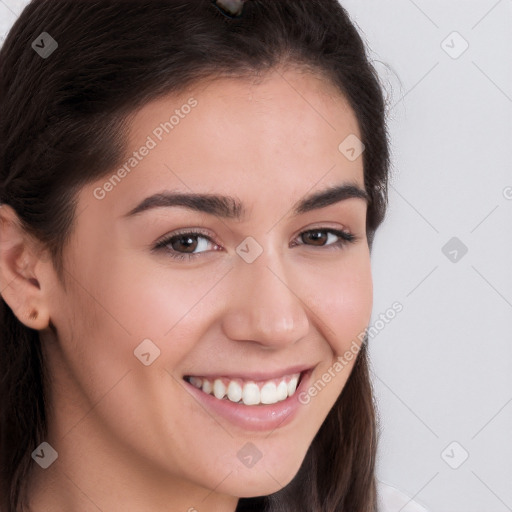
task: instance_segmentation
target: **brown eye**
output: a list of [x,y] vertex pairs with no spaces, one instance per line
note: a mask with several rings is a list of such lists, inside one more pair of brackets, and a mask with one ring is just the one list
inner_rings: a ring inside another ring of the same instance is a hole
[[190,251],[192,254],[197,248],[198,244],[197,240],[197,236],[192,235],[180,235],[173,237],[167,245],[171,246],[173,250],[180,252],[185,252]]
[[212,246],[216,246],[213,240],[205,233],[191,231],[193,232],[187,232],[177,233],[166,237],[157,243],[154,249],[155,251],[164,250],[169,255],[177,260],[190,259],[190,260],[196,257],[203,252],[208,252],[208,249]]
[[[191,260],[197,258],[203,253],[212,252],[207,250],[213,246],[213,250],[219,250],[219,246],[206,233],[190,231],[172,234],[157,242],[153,250],[156,251],[164,251],[172,258],[178,260]],[[301,241],[300,243],[294,242],[291,246],[301,245],[305,246],[324,247],[327,249],[340,249],[357,240],[356,236],[349,232],[330,228],[323,228],[321,229],[315,229],[302,232],[298,237]]]
[[[303,243],[298,245],[307,245],[321,247],[343,248],[346,244],[355,242],[358,238],[354,235],[346,231],[323,228],[316,228],[318,229],[309,230],[301,233],[300,238]],[[334,240],[329,243],[329,237],[332,236],[339,238],[339,241]]]
[[308,231],[301,234],[301,239],[305,242],[307,238],[314,243],[312,244],[320,246],[324,245],[328,238],[326,231],[318,230]]

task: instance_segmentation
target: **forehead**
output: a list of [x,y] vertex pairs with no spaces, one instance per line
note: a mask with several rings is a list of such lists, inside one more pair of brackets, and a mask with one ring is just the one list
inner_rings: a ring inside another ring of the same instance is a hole
[[[110,201],[116,197],[126,204],[136,202],[141,196],[167,189],[179,189],[184,192],[224,192],[247,197],[264,194],[269,199],[284,200],[283,192],[291,198],[309,191],[320,181],[325,185],[337,185],[343,181],[357,182],[364,188],[362,157],[350,161],[338,148],[347,137],[360,137],[357,120],[347,101],[335,87],[323,77],[302,70],[288,69],[269,72],[258,80],[247,78],[218,78],[195,84],[179,94],[168,94],[143,106],[130,118],[127,149],[124,160],[126,172],[106,198]],[[105,183],[105,178],[94,185]]]
[[[240,126],[258,128],[257,133],[270,132],[278,121],[299,137],[306,134],[313,135],[313,131],[320,133],[329,130],[334,133],[341,129],[359,135],[359,127],[353,111],[339,89],[323,76],[301,69],[274,69],[258,77],[215,77],[196,84],[183,92],[164,96],[143,106],[131,119],[130,128],[130,140],[134,142],[144,136],[154,125],[155,121],[168,120],[174,112],[182,120],[190,114],[187,104],[193,98],[198,104],[193,110],[193,115],[187,124],[193,123],[196,129],[200,123],[203,132],[212,127],[210,121],[214,120],[217,127],[208,135],[213,136],[220,131],[234,131],[235,126]],[[176,128],[178,123],[176,119],[171,122]]]

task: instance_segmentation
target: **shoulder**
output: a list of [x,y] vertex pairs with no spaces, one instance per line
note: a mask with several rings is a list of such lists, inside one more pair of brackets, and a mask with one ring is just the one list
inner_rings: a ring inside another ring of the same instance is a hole
[[381,481],[377,481],[378,512],[429,512],[429,511],[402,492],[394,487],[388,485]]

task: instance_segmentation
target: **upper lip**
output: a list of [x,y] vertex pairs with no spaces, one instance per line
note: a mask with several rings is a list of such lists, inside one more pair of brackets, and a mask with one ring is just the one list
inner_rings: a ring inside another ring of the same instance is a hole
[[221,371],[200,373],[189,373],[183,376],[185,377],[198,377],[211,378],[209,379],[224,377],[230,379],[236,379],[260,381],[275,379],[290,375],[304,372],[313,368],[312,364],[302,364],[300,365],[295,365],[287,368],[270,371],[253,371],[249,372],[245,371],[240,371],[232,372],[228,371],[224,372]]

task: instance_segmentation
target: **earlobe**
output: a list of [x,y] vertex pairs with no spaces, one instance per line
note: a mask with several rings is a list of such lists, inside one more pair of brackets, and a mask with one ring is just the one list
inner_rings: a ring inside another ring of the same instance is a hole
[[[50,323],[48,315],[44,314],[40,314],[37,309],[34,309],[23,319],[18,318],[23,324],[32,329],[40,331],[44,330],[48,327]],[[46,310],[43,312],[46,313]]]
[[37,255],[40,251],[36,250],[37,242],[24,231],[18,217],[11,206],[3,204],[0,208],[0,294],[5,302],[11,309],[18,320],[31,329],[42,330],[49,326],[49,314],[44,293],[36,274],[37,264],[40,260]]

